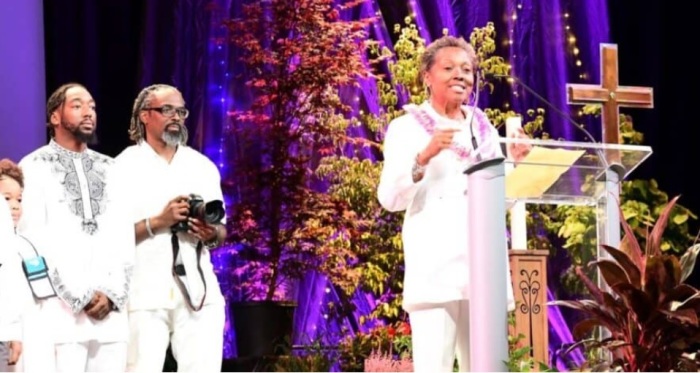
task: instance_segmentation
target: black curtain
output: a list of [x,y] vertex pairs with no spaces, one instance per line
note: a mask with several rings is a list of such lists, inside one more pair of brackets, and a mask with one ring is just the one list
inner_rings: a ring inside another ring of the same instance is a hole
[[[635,127],[645,135],[645,144],[651,146],[654,153],[649,160],[642,165],[635,176],[642,178],[654,178],[659,182],[660,188],[668,193],[670,197],[681,195],[679,203],[689,208],[695,213],[700,213],[700,193],[695,183],[695,166],[700,158],[698,143],[700,136],[700,127],[694,117],[694,109],[697,102],[695,91],[700,83],[698,74],[690,67],[696,64],[688,58],[698,36],[696,15],[685,5],[673,2],[652,1],[616,0],[609,2],[609,10],[612,40],[618,44],[620,84],[650,86],[654,88],[654,110],[621,108],[621,112],[632,115]],[[691,233],[695,234],[700,226],[697,221],[693,221]]]
[[47,95],[64,83],[74,81],[85,85],[92,94],[98,106],[98,132],[99,144],[94,148],[114,157],[129,144],[127,133],[132,104],[140,85],[140,41],[142,34],[143,7],[141,1],[127,0],[105,0],[101,1],[79,0],[45,0],[44,4],[46,64],[46,83]]
[[44,0],[44,11],[47,96],[62,84],[73,81],[84,84],[92,94],[98,106],[98,132],[99,143],[93,148],[114,157],[130,144],[127,132],[134,99],[140,90],[149,85],[159,83],[175,85],[182,93],[192,114],[187,122],[190,133],[190,145],[197,147],[202,143],[206,118],[201,116],[206,78],[209,16],[206,0],[99,0]]

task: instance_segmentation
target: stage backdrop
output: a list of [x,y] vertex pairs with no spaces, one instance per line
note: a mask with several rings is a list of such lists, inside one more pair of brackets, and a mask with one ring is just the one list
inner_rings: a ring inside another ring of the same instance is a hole
[[44,49],[44,31],[42,19],[43,8],[41,0],[11,0],[0,2],[0,157],[17,160],[44,143],[46,135],[45,123],[46,117],[44,107],[46,99],[44,90],[45,82]]
[[[390,31],[408,15],[414,16],[424,38],[429,41],[441,35],[444,28],[454,35],[468,36],[474,27],[482,27],[489,21],[495,22],[499,43],[498,52],[512,64],[514,73],[559,108],[566,108],[564,86],[566,82],[599,83],[599,44],[603,42],[619,43],[621,84],[651,86],[655,88],[656,110],[626,111],[634,116],[636,128],[647,135],[646,143],[654,148],[655,156],[634,175],[642,178],[654,175],[669,194],[685,193],[681,203],[698,212],[700,199],[680,163],[698,159],[693,149],[699,130],[689,119],[692,115],[687,92],[693,89],[698,75],[684,70],[675,57],[679,53],[660,41],[673,37],[687,38],[694,13],[678,8],[671,28],[670,7],[659,2],[615,1],[610,5],[603,0],[504,0],[368,0],[352,17],[378,15],[381,21],[371,31],[371,36],[391,46],[396,36]],[[19,149],[7,154],[6,137],[35,146],[38,131],[43,131],[43,102],[37,99],[69,80],[86,84],[97,101],[99,142],[97,149],[114,156],[128,145],[127,129],[133,100],[140,89],[153,83],[167,83],[179,86],[192,113],[188,122],[193,146],[199,148],[219,166],[225,179],[235,177],[235,170],[227,169],[227,143],[222,138],[227,120],[226,111],[247,106],[250,95],[240,76],[241,70],[236,49],[214,42],[225,35],[222,20],[240,15],[243,1],[235,0],[63,0],[45,0],[43,6],[46,72],[46,91],[39,91],[35,82],[29,97],[34,97],[31,106],[11,105],[23,115],[8,115],[7,105],[2,106],[0,153],[18,157],[27,150]],[[0,101],[9,101],[25,83],[41,78],[36,66],[9,62],[23,51],[24,45],[10,44],[22,33],[0,27],[2,83]],[[323,280],[311,275],[300,288],[297,324],[303,335],[340,327],[325,322],[323,303],[334,296]],[[575,140],[584,140],[577,131],[550,110],[547,116],[547,129],[553,136]],[[552,346],[571,338],[557,311],[552,310]],[[520,95],[510,101],[517,110],[541,105],[530,95]],[[592,119],[586,127],[600,139],[600,124]],[[219,268],[230,264],[224,253],[215,259]],[[373,300],[358,296],[360,307],[371,307]],[[227,357],[236,354],[228,344],[225,352]],[[7,2],[3,1],[0,11],[6,17]],[[9,0],[9,3],[28,4],[27,0]],[[488,106],[489,96],[483,95],[481,103]],[[33,39],[26,42],[34,46],[39,42]]]

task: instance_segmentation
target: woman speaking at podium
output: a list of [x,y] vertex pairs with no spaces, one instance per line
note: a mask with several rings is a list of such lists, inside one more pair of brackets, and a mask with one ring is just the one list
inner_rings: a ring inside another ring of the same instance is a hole
[[[473,47],[462,38],[445,36],[428,45],[421,58],[420,75],[428,92],[428,100],[422,104],[404,106],[405,114],[393,120],[389,125],[384,142],[384,164],[378,189],[378,199],[382,206],[389,211],[405,211],[402,235],[405,258],[403,308],[408,312],[412,331],[414,371],[452,371],[455,354],[461,371],[469,370],[469,257],[468,237],[467,178],[462,172],[477,160],[502,157],[498,132],[470,97],[477,97],[473,88],[478,85],[476,69],[477,57]],[[512,287],[509,280],[509,308],[513,308]],[[515,145],[510,154],[523,154],[524,150]],[[526,136],[521,131],[518,136]]]

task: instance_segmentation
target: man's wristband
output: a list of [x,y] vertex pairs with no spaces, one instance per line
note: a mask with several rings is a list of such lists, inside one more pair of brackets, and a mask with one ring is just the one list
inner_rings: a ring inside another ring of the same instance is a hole
[[219,226],[218,224],[214,227],[216,227],[216,234],[213,239],[210,240],[202,243],[204,246],[209,249],[213,249],[218,247],[221,245],[221,241],[219,235],[220,224]]
[[155,237],[155,234],[152,229],[150,223],[150,218],[146,218],[145,220],[144,218],[145,226],[146,230],[148,234],[151,238]]

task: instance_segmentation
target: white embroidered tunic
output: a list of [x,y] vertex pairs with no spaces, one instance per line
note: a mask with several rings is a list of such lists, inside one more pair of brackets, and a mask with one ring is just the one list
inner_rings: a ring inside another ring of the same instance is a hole
[[[223,200],[219,171],[212,161],[197,151],[186,146],[179,146],[170,163],[158,155],[147,142],[143,141],[129,147],[116,157],[116,166],[119,174],[129,175],[121,187],[130,195],[128,206],[131,224],[137,223],[147,218],[160,214],[170,201],[177,196],[195,194],[201,196],[205,202],[216,200]],[[172,273],[173,256],[170,232],[157,232],[155,237],[145,239],[137,245],[129,306],[129,311],[144,310],[173,309],[179,305],[175,292],[180,292]],[[203,291],[200,277],[196,269],[196,241],[189,235],[178,233],[180,250],[187,272],[188,286],[198,287],[199,291],[190,290],[193,304],[199,305]],[[224,300],[211,262],[209,250],[203,248],[200,263],[206,283],[206,294],[204,305],[224,305]]]
[[[130,272],[133,264],[134,246],[134,231],[125,214],[119,191],[108,181],[113,159],[89,149],[79,153],[67,150],[52,140],[49,144],[27,155],[19,164],[24,174],[23,212],[18,232],[29,237],[38,237],[44,244],[36,249],[45,256],[50,268],[50,275],[59,298],[47,299],[43,312],[52,320],[54,341],[60,343],[94,340],[101,342],[126,342],[128,337],[128,325],[126,311]],[[97,290],[108,296],[118,310],[111,312],[104,320],[98,321],[91,318],[82,310],[90,301]]]
[[[389,211],[405,211],[402,235],[405,263],[403,306],[409,312],[424,303],[438,303],[464,299],[469,299],[469,269],[467,185],[467,176],[462,173],[477,159],[471,144],[471,133],[468,123],[473,114],[473,131],[482,160],[502,156],[498,133],[481,110],[465,106],[461,109],[466,113],[466,121],[451,120],[438,115],[428,102],[419,106],[409,104],[405,108],[407,113],[393,120],[388,127],[384,143],[384,163],[378,190],[378,198],[381,205]],[[417,154],[427,147],[435,128],[460,128],[454,135],[452,147],[441,152],[428,162],[423,179],[413,183],[412,170]],[[509,280],[509,308],[513,307],[511,284]]]

